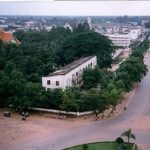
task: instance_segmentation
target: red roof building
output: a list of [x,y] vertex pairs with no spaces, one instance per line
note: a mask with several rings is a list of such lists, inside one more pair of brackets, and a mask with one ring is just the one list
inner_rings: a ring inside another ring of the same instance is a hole
[[3,30],[1,31],[0,29],[0,40],[2,40],[2,41],[7,43],[11,42],[16,44],[19,45],[20,43],[12,32],[4,32]]

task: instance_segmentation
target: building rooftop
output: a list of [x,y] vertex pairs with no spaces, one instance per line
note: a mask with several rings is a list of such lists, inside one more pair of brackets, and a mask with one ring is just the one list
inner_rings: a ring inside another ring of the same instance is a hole
[[127,34],[105,34],[105,36],[114,37],[129,37],[129,35]]
[[64,75],[76,68],[87,61],[96,56],[87,56],[89,57],[84,57],[76,60],[69,64],[54,72],[49,74],[48,76],[63,75]]
[[20,43],[17,39],[13,34],[12,32],[5,32],[1,30],[0,31],[0,38],[2,41],[7,43],[11,41],[12,37],[13,37],[16,43],[16,44],[20,44]]

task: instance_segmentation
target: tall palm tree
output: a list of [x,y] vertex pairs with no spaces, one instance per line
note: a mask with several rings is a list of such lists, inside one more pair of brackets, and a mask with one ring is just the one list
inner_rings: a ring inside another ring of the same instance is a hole
[[131,129],[130,129],[126,131],[124,131],[121,135],[121,137],[127,137],[128,141],[129,144],[131,142],[128,140],[132,139],[136,139],[135,135],[133,134],[132,133]]

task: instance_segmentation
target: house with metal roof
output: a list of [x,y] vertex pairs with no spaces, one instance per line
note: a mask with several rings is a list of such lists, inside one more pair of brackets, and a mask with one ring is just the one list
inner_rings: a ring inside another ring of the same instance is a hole
[[52,73],[51,73],[47,76],[46,77],[42,77],[42,85],[46,90],[51,89],[59,88],[66,89],[67,87],[80,86],[82,82],[82,76],[84,69],[89,68],[95,68],[95,67],[97,64],[97,60],[96,56],[87,56],[89,57],[84,57],[74,61],[71,63]]

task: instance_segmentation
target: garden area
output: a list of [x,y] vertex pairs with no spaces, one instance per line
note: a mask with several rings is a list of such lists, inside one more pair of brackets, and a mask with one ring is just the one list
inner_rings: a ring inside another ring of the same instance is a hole
[[99,142],[97,143],[93,143],[81,145],[73,147],[66,149],[67,150],[118,150],[116,149],[121,150],[136,150],[136,148],[137,148],[135,144],[129,144],[123,143],[121,147],[118,143],[114,142]]
[[[136,138],[134,134],[133,134],[131,129],[128,130],[123,132],[120,137],[116,138],[116,140],[115,141],[101,142],[92,143],[84,144],[80,145],[65,149],[66,150],[138,150],[137,145],[133,143],[130,142],[130,139],[134,139],[135,140]],[[125,137],[127,141],[128,142],[124,142],[123,136],[124,137]]]

